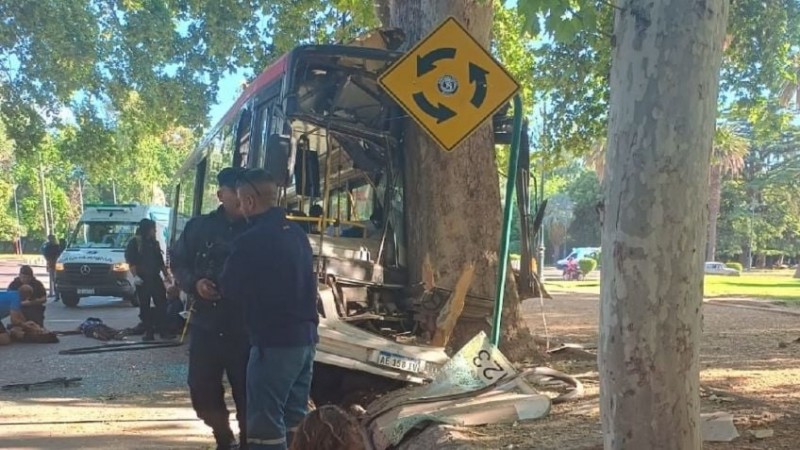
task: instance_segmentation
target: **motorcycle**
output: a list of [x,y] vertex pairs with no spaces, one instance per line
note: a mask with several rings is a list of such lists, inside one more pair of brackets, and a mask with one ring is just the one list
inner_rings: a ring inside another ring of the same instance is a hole
[[579,268],[577,263],[573,260],[568,263],[562,274],[563,281],[581,281],[585,278],[582,272]]

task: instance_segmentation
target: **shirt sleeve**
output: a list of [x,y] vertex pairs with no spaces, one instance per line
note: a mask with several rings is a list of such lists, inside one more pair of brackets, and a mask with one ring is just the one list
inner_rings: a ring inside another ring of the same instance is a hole
[[30,284],[33,290],[32,299],[38,299],[47,296],[47,292],[42,282],[37,279],[33,279]]
[[19,279],[20,278],[16,278],[8,285],[7,290],[12,291],[14,291],[18,290],[22,283]]
[[128,264],[135,266],[140,263],[140,256],[136,238],[132,238],[128,243],[125,250],[125,259]]
[[195,218],[188,222],[183,231],[177,240],[168,251],[170,252],[170,268],[175,279],[183,291],[191,295],[197,295],[195,286],[199,278],[197,274],[194,262],[196,257],[196,251],[191,244],[195,226]]

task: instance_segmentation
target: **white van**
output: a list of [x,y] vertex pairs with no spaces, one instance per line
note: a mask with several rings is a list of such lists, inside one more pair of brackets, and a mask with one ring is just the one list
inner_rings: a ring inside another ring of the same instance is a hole
[[113,204],[109,205],[85,205],[83,214],[56,265],[56,290],[60,298],[67,307],[76,307],[82,297],[95,296],[107,296],[120,297],[129,301],[134,306],[138,306],[132,275],[125,261],[124,252],[129,241],[134,235],[139,222],[146,218],[156,222],[157,234],[162,250],[166,251],[169,240],[169,222],[171,207],[131,204]]

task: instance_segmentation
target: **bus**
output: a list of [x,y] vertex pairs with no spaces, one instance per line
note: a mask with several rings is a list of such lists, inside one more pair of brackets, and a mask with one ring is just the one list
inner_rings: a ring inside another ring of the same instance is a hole
[[[381,46],[349,45],[301,45],[279,58],[254,79],[183,164],[175,178],[172,221],[173,239],[179,237],[188,218],[217,209],[216,174],[225,167],[263,168],[285,181],[280,201],[290,220],[294,220],[307,232],[314,254],[320,285],[320,342],[317,361],[398,379],[421,381],[447,360],[443,350],[399,343],[399,338],[420,329],[414,315],[419,306],[409,293],[406,265],[403,169],[403,155],[399,152],[405,116],[378,84],[377,79],[402,53]],[[510,121],[498,116],[495,121],[497,139],[508,141]],[[347,346],[364,346],[366,351],[346,351]]]

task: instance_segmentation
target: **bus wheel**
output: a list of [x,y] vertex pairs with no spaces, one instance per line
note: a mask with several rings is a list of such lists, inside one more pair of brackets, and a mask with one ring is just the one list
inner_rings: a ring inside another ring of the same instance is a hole
[[62,294],[61,299],[63,303],[66,307],[74,308],[75,306],[76,308],[79,303],[80,299],[80,297],[76,295]]
[[139,305],[139,301],[137,296],[135,295],[131,295],[133,296],[128,296],[123,299],[127,301],[134,307],[138,307]]

